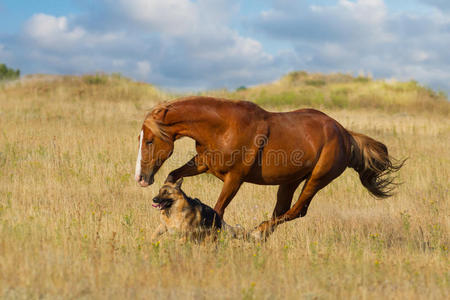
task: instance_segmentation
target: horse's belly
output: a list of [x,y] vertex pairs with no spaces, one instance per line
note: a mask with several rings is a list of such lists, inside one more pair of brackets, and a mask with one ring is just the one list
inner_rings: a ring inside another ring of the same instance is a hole
[[296,181],[301,179],[308,175],[312,170],[317,160],[317,150],[312,146],[293,134],[286,133],[283,135],[280,131],[279,133],[274,130],[274,136],[267,144],[261,156],[257,157],[250,172],[246,176],[245,181],[258,184],[275,185]]
[[311,172],[312,168],[311,166],[302,166],[304,167],[285,168],[281,167],[273,168],[265,168],[263,167],[258,170],[260,172],[251,172],[246,176],[244,177],[244,181],[246,182],[263,185],[278,185],[300,180],[304,178]]

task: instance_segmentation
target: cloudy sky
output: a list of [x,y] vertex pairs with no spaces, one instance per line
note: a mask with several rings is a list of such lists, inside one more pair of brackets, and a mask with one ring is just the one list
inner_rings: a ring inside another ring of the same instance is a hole
[[313,72],[345,72],[370,74],[376,78],[415,79],[434,88],[450,91],[450,0],[244,0],[42,0],[36,1],[14,0],[0,0],[0,61],[12,67],[21,69],[23,73],[79,74],[97,72],[120,72],[127,76],[171,89],[235,88],[242,85],[249,85],[272,81],[289,71],[302,70]]

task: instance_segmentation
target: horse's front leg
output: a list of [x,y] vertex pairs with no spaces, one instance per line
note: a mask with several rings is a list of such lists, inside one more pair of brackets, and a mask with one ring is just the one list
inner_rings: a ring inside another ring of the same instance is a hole
[[197,175],[205,172],[209,169],[208,168],[205,164],[202,163],[200,158],[199,155],[196,155],[184,165],[181,167],[175,170],[171,171],[165,181],[165,182],[169,182],[174,183],[179,179],[183,177],[187,177]]
[[221,218],[223,218],[224,212],[225,209],[236,194],[240,187],[242,183],[241,177],[235,174],[227,173],[224,178],[224,184],[222,190],[214,208],[214,210],[218,213]]

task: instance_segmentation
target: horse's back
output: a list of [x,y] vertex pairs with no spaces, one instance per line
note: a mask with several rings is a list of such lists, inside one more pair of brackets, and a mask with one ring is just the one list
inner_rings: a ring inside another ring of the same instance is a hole
[[312,135],[318,138],[318,137],[329,134],[333,132],[341,132],[343,128],[338,122],[323,112],[313,109],[300,109],[295,111],[276,113],[271,113],[270,119],[269,119],[271,131],[284,131],[284,136],[289,138],[291,131],[296,137],[303,133],[303,134]]

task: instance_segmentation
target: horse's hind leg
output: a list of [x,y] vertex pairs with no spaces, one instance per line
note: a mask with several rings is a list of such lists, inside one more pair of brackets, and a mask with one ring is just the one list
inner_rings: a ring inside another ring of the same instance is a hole
[[346,167],[346,157],[344,151],[337,138],[333,140],[325,145],[315,166],[310,176],[305,183],[301,193],[296,203],[285,213],[271,220],[261,223],[252,233],[253,238],[258,239],[263,239],[272,233],[277,225],[306,215],[310,203],[312,199],[318,191],[327,185],[344,171]]

